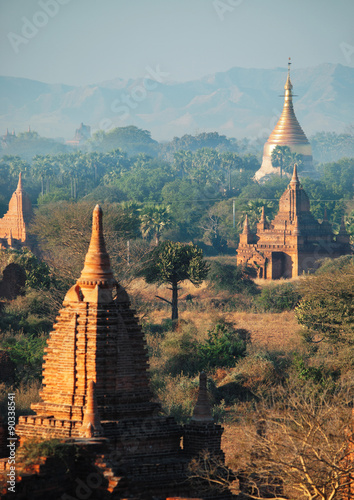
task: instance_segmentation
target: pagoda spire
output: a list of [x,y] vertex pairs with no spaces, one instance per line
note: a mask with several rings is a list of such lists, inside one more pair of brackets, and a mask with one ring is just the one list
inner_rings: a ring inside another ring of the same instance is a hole
[[282,113],[277,123],[264,146],[263,156],[261,168],[256,172],[255,177],[258,180],[268,174],[277,173],[276,167],[273,167],[271,158],[272,153],[276,146],[288,146],[292,153],[296,153],[302,156],[303,166],[308,168],[312,168],[312,152],[310,144],[295,115],[293,104],[293,86],[291,80],[291,59],[289,58],[288,63],[287,76],[284,88],[284,101]]
[[267,223],[266,222],[265,212],[265,208],[266,207],[262,206],[262,209],[260,222],[263,224]]
[[243,228],[243,234],[249,234],[250,231],[248,218],[248,214],[246,214],[246,215]]
[[297,165],[295,162],[294,166],[292,178],[290,182],[290,185],[291,189],[295,189],[299,187],[300,185],[300,183],[297,172]]
[[97,285],[106,288],[111,288],[116,284],[111,267],[109,256],[106,249],[103,233],[102,218],[102,208],[97,204],[93,211],[92,230],[91,240],[88,251],[86,255],[84,266],[80,277],[77,283],[82,289],[89,288],[93,288]]
[[17,187],[16,191],[21,191],[23,190],[22,183],[22,174],[21,171],[19,174],[19,178]]
[[211,412],[211,407],[208,395],[207,386],[207,378],[206,373],[202,371],[199,378],[199,389],[197,402],[194,408],[192,419],[192,421],[203,422],[212,422],[213,418]]

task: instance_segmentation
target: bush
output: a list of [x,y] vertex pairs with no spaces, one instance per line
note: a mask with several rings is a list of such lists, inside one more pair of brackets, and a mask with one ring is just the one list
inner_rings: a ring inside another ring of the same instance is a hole
[[22,332],[26,334],[35,335],[41,332],[50,330],[52,323],[52,321],[45,316],[50,313],[42,300],[42,309],[40,306],[40,296],[36,295],[36,292],[28,297],[22,297],[20,296],[13,300],[3,304],[2,311],[0,318],[0,331],[4,332],[9,331]]
[[256,302],[260,309],[266,312],[278,313],[295,309],[301,297],[296,287],[291,283],[285,283],[283,284],[266,286],[262,289],[261,294],[257,297]]
[[26,287],[37,289],[48,289],[51,283],[50,276],[50,271],[48,265],[44,262],[40,260],[29,250],[25,248],[19,251],[15,250],[2,250],[2,255],[1,257],[2,265],[11,263],[15,263],[21,266],[24,270],[26,274]]
[[43,334],[40,336],[33,336],[35,335],[26,336],[19,334],[20,335],[5,337],[1,343],[1,348],[7,350],[11,359],[16,364],[16,377],[18,381],[37,379],[41,377],[44,348],[47,336]]
[[304,358],[298,355],[295,355],[293,361],[293,366],[297,375],[300,380],[311,382],[327,388],[335,382],[339,375],[338,371],[329,369],[323,365],[317,366],[309,366],[308,360],[304,360]]
[[79,450],[78,446],[68,443],[64,443],[58,439],[51,439],[43,441],[31,440],[26,440],[21,446],[18,451],[19,459],[27,466],[37,462],[39,457],[55,457],[58,461],[62,461],[66,466],[68,460],[79,455]]
[[218,262],[212,262],[210,268],[207,278],[212,288],[217,291],[222,291],[226,290],[230,293],[247,293],[253,295],[258,292],[258,288],[251,278],[254,274],[254,270],[246,267],[227,264],[222,264]]
[[250,341],[250,335],[248,331],[243,329],[234,329],[232,325],[220,319],[208,333],[207,339],[203,342],[198,341],[197,336],[197,330],[189,325],[182,330],[182,334],[177,334],[172,340],[170,339],[163,345],[172,348],[172,354],[167,360],[165,364],[165,371],[173,376],[183,373],[189,375],[194,375],[202,371],[209,371],[219,367],[233,367],[241,357],[245,356],[247,343]]
[[197,355],[199,359],[199,364],[200,370],[209,370],[218,367],[231,367],[235,365],[239,358],[244,357],[246,353],[247,340],[249,340],[248,332],[242,329],[236,330],[229,324],[223,321],[220,321],[215,325],[213,329],[208,332],[208,338],[204,343],[197,346]]

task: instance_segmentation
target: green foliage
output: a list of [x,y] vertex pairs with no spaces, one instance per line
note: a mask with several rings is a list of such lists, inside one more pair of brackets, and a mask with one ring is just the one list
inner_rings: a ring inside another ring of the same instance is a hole
[[149,238],[154,237],[156,245],[158,244],[161,236],[165,230],[169,228],[172,223],[170,206],[166,206],[157,204],[146,204],[140,211],[139,220],[140,218],[140,227],[143,237]]
[[280,167],[281,173],[286,172],[284,173],[292,174],[294,167],[295,162],[301,170],[301,166],[303,162],[302,155],[295,153],[291,152],[290,147],[286,146],[277,146],[272,150],[271,157],[272,167]]
[[207,263],[203,258],[202,250],[195,245],[190,245],[166,241],[159,244],[147,257],[138,275],[144,277],[147,283],[167,283],[171,285],[172,289],[172,299],[171,303],[172,309],[172,320],[178,319],[178,284],[182,281],[189,280],[196,286],[200,285],[206,277],[208,273],[209,267]]
[[11,359],[16,364],[16,377],[18,381],[37,379],[41,376],[43,357],[47,336],[43,334],[38,336],[34,335],[26,335],[20,334],[15,336],[5,336],[1,342],[1,348],[7,350]]
[[293,310],[297,305],[301,297],[297,288],[293,283],[283,283],[281,284],[275,284],[264,286],[256,300],[257,305],[264,311],[267,312],[279,313],[285,311]]
[[354,158],[354,137],[353,133],[347,133],[339,134],[332,132],[318,132],[310,138],[310,141],[312,148],[314,158],[319,162],[332,161],[334,162],[343,157]]
[[229,324],[223,321],[217,323],[212,330],[209,331],[207,340],[203,343],[197,346],[197,353],[199,360],[199,366],[200,370],[210,370],[217,367],[231,367],[235,365],[239,358],[244,357],[246,353],[246,347],[245,330],[236,330]]
[[277,207],[275,206],[274,202],[261,199],[257,199],[253,200],[250,200],[247,204],[246,210],[245,211],[248,216],[249,224],[252,230],[256,230],[256,224],[260,221],[263,209],[264,211],[267,222],[269,222],[275,217]]
[[41,441],[33,440],[26,440],[21,445],[18,452],[19,459],[27,466],[37,462],[39,457],[52,457],[62,462],[67,465],[68,460],[78,457],[79,453],[79,447],[75,445],[62,442],[58,439],[52,439]]
[[132,126],[118,127],[108,131],[109,132],[100,131],[95,133],[89,143],[89,147],[96,151],[103,152],[108,152],[119,147],[123,149],[128,155],[136,155],[142,153],[153,155],[157,155],[157,142],[151,138],[151,134],[148,130],[143,130],[131,125]]
[[300,286],[300,291],[302,298],[295,311],[298,322],[306,328],[306,338],[309,340],[322,339],[335,345],[346,344],[350,346],[354,346],[354,266],[352,258],[347,265],[335,267],[325,272],[321,272],[315,276],[309,277],[301,281]]
[[26,286],[35,289],[48,289],[51,283],[50,272],[49,266],[45,262],[40,260],[31,252],[25,248],[18,252],[16,257],[15,257],[14,261],[24,268],[26,275]]
[[15,263],[22,267],[25,272],[26,278],[25,286],[28,288],[45,290],[50,287],[51,282],[50,269],[46,263],[35,256],[31,251],[26,248],[19,250],[10,250],[4,249],[0,250],[0,259],[2,271],[11,263]]
[[172,285],[177,284],[185,280],[189,280],[196,286],[200,285],[207,275],[209,267],[207,263],[203,258],[203,252],[195,245],[190,245],[168,241],[162,242],[148,255],[143,268],[139,274],[145,278],[148,283],[168,283]]
[[246,355],[246,348],[250,338],[249,332],[242,329],[234,329],[232,325],[220,319],[209,331],[207,338],[204,342],[200,342],[197,338],[196,333],[193,329],[184,329],[180,335],[172,340],[165,342],[165,346],[173,347],[173,354],[167,360],[165,366],[165,371],[173,376],[183,373],[186,375],[194,375],[201,371],[212,371],[216,368],[235,366],[238,360]]
[[248,293],[253,295],[258,292],[258,287],[251,278],[254,274],[254,269],[237,265],[223,264],[215,261],[210,264],[210,269],[208,273],[208,280],[210,285],[214,290],[219,291],[227,290],[230,293]]
[[334,372],[331,372],[328,368],[323,365],[317,366],[309,366],[309,359],[305,360],[302,356],[295,354],[293,360],[292,366],[293,366],[297,374],[299,379],[305,381],[312,382],[321,386],[328,389],[330,384],[338,377],[338,373]]

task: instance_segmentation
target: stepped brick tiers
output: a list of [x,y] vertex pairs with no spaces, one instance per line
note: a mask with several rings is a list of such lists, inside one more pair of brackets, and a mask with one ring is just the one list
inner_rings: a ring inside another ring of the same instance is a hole
[[259,180],[270,174],[280,174],[280,167],[273,167],[271,160],[271,156],[273,149],[277,146],[288,146],[292,153],[297,153],[301,155],[303,163],[301,170],[302,175],[315,176],[312,160],[312,151],[311,146],[295,115],[292,98],[294,97],[292,92],[293,86],[290,79],[290,58],[289,58],[287,79],[284,88],[285,89],[283,110],[279,119],[275,127],[264,146],[263,156],[261,168],[255,173],[255,179]]
[[[213,423],[210,415],[202,415],[202,421],[198,422],[198,403],[193,417],[203,429],[199,435],[193,434],[193,444],[189,445],[188,440],[191,432],[185,431],[183,449],[180,444],[184,429],[171,418],[163,415],[160,404],[154,400],[149,381],[147,351],[144,336],[134,312],[130,307],[129,297],[113,276],[103,237],[101,208],[97,205],[93,213],[92,236],[81,275],[77,282],[67,293],[46,347],[44,356],[42,402],[31,405],[36,415],[20,417],[16,430],[21,442],[30,438],[44,439],[60,438],[80,446],[92,446],[92,462],[103,479],[97,498],[154,499],[164,499],[170,497],[200,497],[198,490],[188,478],[188,465],[192,456],[212,443],[212,452],[224,459],[219,445],[223,428]],[[211,491],[202,498],[230,498],[230,493]],[[205,398],[206,388],[202,378],[200,398]]]
[[334,258],[351,253],[351,247],[349,241],[349,236],[346,232],[343,220],[338,234],[334,234],[325,212],[323,221],[321,223],[316,220],[310,211],[310,203],[307,195],[300,185],[297,173],[297,168],[295,164],[292,178],[288,187],[280,199],[278,213],[271,223],[267,223],[263,209],[261,218],[255,233],[250,230],[247,215],[237,251],[237,263],[257,268],[258,277],[266,279],[292,278],[315,269],[318,265],[319,260],[327,257]]
[[195,456],[205,451],[224,460],[224,454],[221,449],[221,438],[223,430],[220,425],[215,425],[212,417],[210,404],[207,389],[207,377],[205,373],[201,372],[200,377],[199,392],[197,401],[190,424],[184,426],[185,443],[184,448],[185,452],[191,456]]
[[27,244],[28,242],[27,225],[32,216],[32,206],[28,194],[23,190],[22,183],[21,172],[20,174],[17,188],[10,199],[8,211],[0,221],[0,248],[17,248]]

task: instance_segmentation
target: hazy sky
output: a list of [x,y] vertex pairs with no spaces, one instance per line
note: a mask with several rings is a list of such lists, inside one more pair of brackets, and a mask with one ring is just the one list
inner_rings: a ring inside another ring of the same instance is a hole
[[35,79],[43,82],[82,85],[116,78],[143,77],[148,67],[168,73],[168,79],[182,81],[194,79],[216,71],[224,71],[234,66],[264,68],[286,66],[288,57],[292,58],[294,68],[311,66],[327,62],[354,66],[354,0],[120,0],[0,0],[0,74]]

